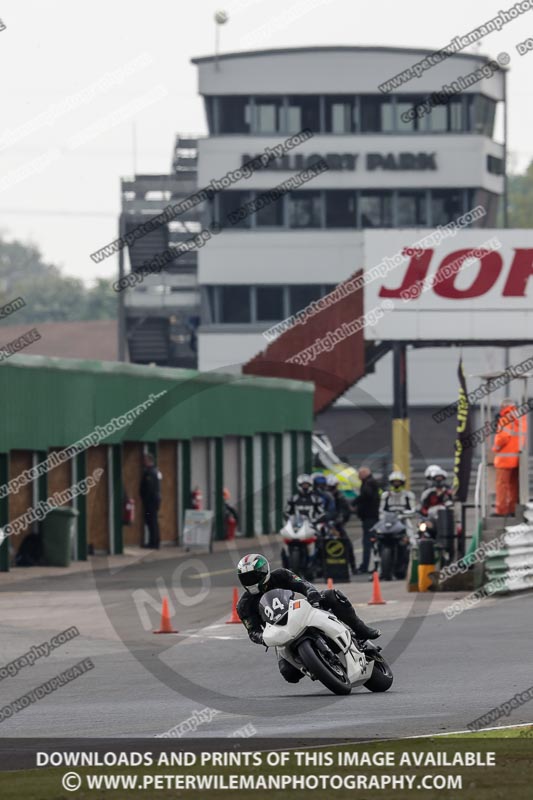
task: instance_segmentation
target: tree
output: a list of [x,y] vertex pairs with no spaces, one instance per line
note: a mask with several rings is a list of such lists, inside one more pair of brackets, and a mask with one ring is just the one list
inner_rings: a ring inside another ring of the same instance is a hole
[[112,289],[108,280],[103,278],[98,278],[95,285],[91,289],[87,290],[85,302],[84,316],[82,318],[87,320],[108,319],[114,319],[117,315],[117,294]]
[[533,161],[531,161],[526,171],[523,175],[510,175],[508,178],[508,197],[509,219],[509,227],[514,228],[533,228]]
[[16,321],[34,323],[50,321],[68,321],[116,318],[117,297],[107,280],[99,278],[93,288],[86,288],[80,279],[63,275],[56,265],[45,263],[39,250],[35,245],[22,243],[17,241],[8,242],[0,238],[0,305],[21,296],[27,305],[16,312]]

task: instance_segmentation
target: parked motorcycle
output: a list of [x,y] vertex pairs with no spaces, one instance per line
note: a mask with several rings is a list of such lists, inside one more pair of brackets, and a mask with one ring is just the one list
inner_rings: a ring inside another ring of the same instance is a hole
[[385,581],[391,581],[393,576],[398,579],[402,579],[406,577],[409,562],[410,538],[408,529],[405,520],[412,516],[413,512],[384,511],[382,518],[371,529],[375,547],[378,553],[381,564],[380,578]]
[[381,654],[381,648],[371,642],[363,643],[356,640],[353,632],[330,612],[314,607],[304,598],[295,599],[293,591],[282,589],[275,589],[265,593],[260,600],[259,611],[264,625],[263,638],[265,645],[275,647],[278,654],[312,680],[318,680],[334,694],[350,694],[352,688],[361,685],[374,692],[384,692],[392,686],[393,676],[389,666]]
[[281,553],[282,565],[301,577],[312,581],[315,574],[315,556],[317,536],[316,528],[307,517],[300,515],[291,515],[280,532],[283,540],[283,544]]

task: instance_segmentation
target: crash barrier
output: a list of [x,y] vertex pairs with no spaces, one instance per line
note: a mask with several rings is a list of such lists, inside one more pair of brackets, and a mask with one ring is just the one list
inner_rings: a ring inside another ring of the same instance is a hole
[[350,574],[348,554],[348,549],[344,540],[341,538],[334,538],[325,538],[323,545],[323,574],[326,581],[330,578],[335,581],[342,582],[350,582]]
[[481,519],[477,524],[476,529],[473,535],[468,549],[465,554],[460,562],[468,566],[475,563],[474,553],[478,550],[481,540],[483,525]]
[[533,504],[528,504],[525,511],[526,523],[505,527],[505,532],[502,538],[502,547],[498,550],[493,550],[487,553],[485,561],[486,580],[485,589],[492,594],[502,594],[515,591],[519,591],[533,587]]

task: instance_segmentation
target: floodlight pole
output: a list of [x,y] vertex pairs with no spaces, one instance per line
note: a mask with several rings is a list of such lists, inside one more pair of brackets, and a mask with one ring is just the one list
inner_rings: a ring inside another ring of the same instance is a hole
[[396,341],[393,345],[393,392],[392,437],[392,454],[393,470],[401,470],[406,475],[406,487],[410,488],[410,428],[408,415],[407,392],[407,368],[406,343]]
[[[118,343],[118,360],[122,362],[126,361],[126,332],[125,309],[125,304],[124,289],[121,288],[117,293]],[[124,248],[120,247],[118,255],[119,257],[119,286],[123,288],[124,266]],[[121,213],[119,219],[119,239],[122,243],[125,232],[125,223],[124,214]]]
[[219,23],[215,21],[215,70],[218,71],[220,70],[219,61],[219,43],[220,35],[219,33],[220,27]]
[[508,203],[508,178],[507,173],[508,141],[508,109],[507,86],[507,72],[503,69],[503,111],[504,115],[503,122],[503,205],[503,226],[506,230],[509,226]]

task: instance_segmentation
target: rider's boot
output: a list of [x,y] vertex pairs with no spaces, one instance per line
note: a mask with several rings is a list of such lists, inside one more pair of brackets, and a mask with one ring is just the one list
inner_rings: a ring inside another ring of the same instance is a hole
[[355,618],[354,622],[349,622],[350,626],[354,631],[357,638],[364,641],[367,640],[375,640],[381,636],[381,632],[379,629],[368,626],[354,611],[353,614]]
[[379,629],[368,626],[356,613],[352,605],[346,596],[340,590],[334,590],[338,604],[337,611],[337,615],[354,631],[356,638],[362,641],[377,639],[382,633]]

